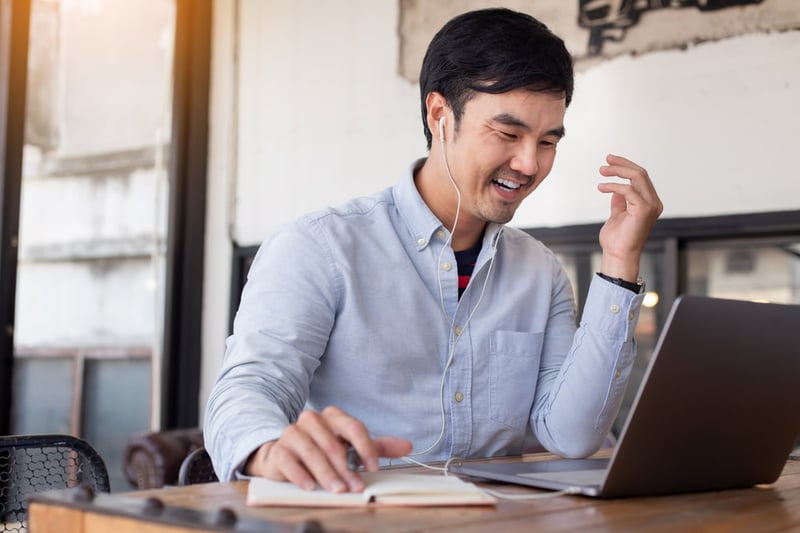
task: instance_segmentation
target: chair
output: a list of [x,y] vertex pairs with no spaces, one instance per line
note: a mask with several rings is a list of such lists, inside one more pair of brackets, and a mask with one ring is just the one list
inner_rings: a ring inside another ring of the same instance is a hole
[[29,496],[35,493],[47,490],[72,488],[81,485],[87,485],[95,491],[110,492],[109,478],[106,465],[96,450],[84,440],[69,435],[20,435],[16,436],[0,436],[0,532],[27,532],[27,513]]
[[136,433],[131,436],[125,449],[123,461],[125,476],[132,486],[138,489],[150,489],[177,484],[179,472],[182,463],[191,452],[204,446],[202,428],[197,427],[155,431],[148,431]]
[[219,480],[216,475],[209,455],[205,447],[194,450],[184,459],[180,467],[178,478],[178,485],[184,486],[194,484],[215,482]]

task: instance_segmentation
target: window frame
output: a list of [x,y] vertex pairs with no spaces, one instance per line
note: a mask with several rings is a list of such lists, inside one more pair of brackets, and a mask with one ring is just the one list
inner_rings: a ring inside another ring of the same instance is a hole
[[31,4],[30,0],[0,0],[0,202],[0,305],[0,434],[11,434],[11,407],[13,392],[15,302],[17,265],[17,244],[19,224],[27,81],[29,35]]

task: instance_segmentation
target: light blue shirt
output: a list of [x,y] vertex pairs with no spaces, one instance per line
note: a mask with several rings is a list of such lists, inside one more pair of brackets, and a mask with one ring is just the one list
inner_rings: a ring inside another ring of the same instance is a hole
[[446,230],[420,197],[412,176],[418,162],[399,184],[379,193],[299,218],[264,241],[250,270],[219,377],[209,397],[203,435],[220,479],[231,479],[253,451],[265,442],[276,439],[303,409],[321,410],[332,404],[363,421],[373,436],[388,435],[411,439],[416,453],[430,448],[440,435],[444,408],[444,434],[438,444],[415,459],[425,461],[521,454],[531,429],[544,448],[566,457],[583,457],[599,449],[617,413],[635,355],[634,331],[643,296],[594,276],[578,329],[572,287],[556,256],[540,242],[519,229],[489,224],[470,284],[459,301],[456,260]]

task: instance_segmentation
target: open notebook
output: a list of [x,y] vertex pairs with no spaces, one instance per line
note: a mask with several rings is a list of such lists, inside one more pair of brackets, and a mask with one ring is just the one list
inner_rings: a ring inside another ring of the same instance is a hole
[[287,482],[278,482],[260,478],[251,478],[248,489],[247,504],[253,506],[342,507],[365,506],[439,506],[492,505],[496,503],[495,499],[482,491],[473,484],[462,480],[457,477],[431,474],[411,474],[390,470],[378,472],[364,472],[360,474],[366,486],[364,491],[360,493],[349,492],[336,494],[328,492],[320,488],[308,491]]
[[451,471],[487,479],[602,497],[650,495],[746,487],[775,481],[796,443],[800,429],[800,305],[771,304],[683,295],[674,303],[627,420],[611,458],[504,463],[500,462],[451,464]]

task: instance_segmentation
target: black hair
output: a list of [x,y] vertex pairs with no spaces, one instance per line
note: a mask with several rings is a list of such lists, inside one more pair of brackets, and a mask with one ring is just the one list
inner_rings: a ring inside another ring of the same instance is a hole
[[571,102],[574,85],[573,62],[563,40],[554,34],[546,25],[529,15],[503,8],[492,8],[468,12],[457,16],[445,24],[436,34],[429,45],[422,64],[419,83],[420,87],[423,126],[428,148],[431,147],[432,135],[427,123],[426,96],[435,90],[444,96],[454,115],[457,128],[467,101],[477,92],[500,94],[519,88],[564,95],[567,105]]

